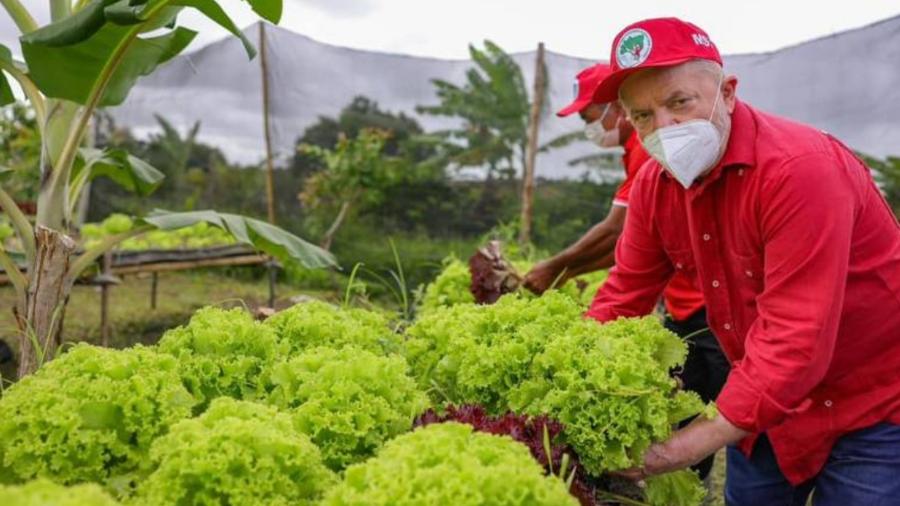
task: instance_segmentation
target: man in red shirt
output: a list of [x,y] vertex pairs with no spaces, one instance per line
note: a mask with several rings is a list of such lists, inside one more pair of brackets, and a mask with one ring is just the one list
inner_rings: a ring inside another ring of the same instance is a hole
[[[592,98],[600,82],[611,73],[610,65],[598,64],[581,71],[576,78],[576,91],[574,101],[556,114],[562,118],[577,112],[586,124],[585,131],[587,137],[601,147],[611,147],[620,145],[624,148],[623,163],[626,173],[625,179],[616,192],[610,212],[604,220],[593,227],[578,241],[553,257],[538,263],[525,277],[525,286],[539,295],[555,283],[563,283],[571,277],[613,266],[615,245],[624,225],[632,184],[639,170],[649,159],[634,129],[627,120],[617,100],[597,103]],[[707,323],[703,295],[689,276],[678,272],[669,282],[664,292],[664,301],[667,312],[666,327],[688,340],[689,351],[683,370],[678,374],[685,388],[698,393],[705,403],[714,400],[723,386],[730,367]],[[701,478],[708,476],[713,464],[713,454],[694,466]]]
[[720,55],[708,35],[697,27],[674,18],[639,21],[620,32],[612,46],[612,73],[600,83],[594,99],[601,102],[619,98],[653,161],[640,172],[632,189],[628,217],[616,253],[616,264],[587,314],[600,321],[648,314],[672,273],[686,272],[703,290],[711,326],[733,366],[717,402],[720,417],[698,420],[647,452],[643,469],[629,471],[635,477],[683,468],[729,444],[725,502],[732,505],[803,505],[813,487],[815,505],[900,504],[900,314],[900,227],[864,164],[849,149],[824,132],[756,110],[736,98],[737,79],[722,72]]

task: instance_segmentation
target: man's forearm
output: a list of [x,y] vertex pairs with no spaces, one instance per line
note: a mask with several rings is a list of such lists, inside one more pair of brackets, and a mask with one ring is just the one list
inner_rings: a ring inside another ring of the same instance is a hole
[[711,420],[700,417],[686,427],[674,433],[672,437],[665,442],[651,446],[645,457],[645,473],[651,475],[664,473],[687,467],[694,464],[723,447],[737,442],[749,433],[733,425],[722,417],[718,417]]
[[614,262],[614,253],[616,242],[621,231],[604,221],[594,226],[575,243],[571,245],[551,259],[553,263],[561,268],[565,268],[570,275],[575,275],[612,266]]
[[573,277],[612,267],[615,263],[615,251],[611,251],[602,257],[601,257],[577,264],[575,266],[569,265],[566,271],[567,277]]

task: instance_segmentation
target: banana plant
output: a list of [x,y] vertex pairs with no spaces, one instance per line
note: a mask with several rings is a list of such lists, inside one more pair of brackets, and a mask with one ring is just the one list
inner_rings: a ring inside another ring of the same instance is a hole
[[[337,265],[329,253],[283,230],[258,220],[210,211],[183,213],[156,212],[137,221],[139,225],[127,232],[111,237],[84,251],[73,238],[72,217],[88,181],[103,176],[141,196],[154,190],[161,182],[164,174],[120,149],[97,150],[83,145],[94,111],[122,103],[137,80],[151,73],[160,65],[183,51],[197,33],[177,24],[180,11],[194,8],[240,39],[250,59],[255,56],[255,49],[216,0],[49,0],[51,23],[40,27],[20,0],[0,0],[1,4],[22,33],[19,42],[24,61],[16,60],[9,48],[0,46],[0,105],[13,101],[9,79],[15,80],[36,112],[41,139],[40,186],[34,223],[26,217],[0,183],[0,208],[8,217],[21,242],[27,268],[21,272],[9,253],[0,247],[0,262],[18,296],[15,312],[19,333],[19,377],[33,372],[42,362],[51,358],[58,346],[61,318],[74,281],[100,257],[122,241],[155,228],[176,229],[204,221],[228,231],[237,239],[284,261],[298,261],[310,269]],[[262,19],[277,24],[281,16],[282,0],[245,0]]]

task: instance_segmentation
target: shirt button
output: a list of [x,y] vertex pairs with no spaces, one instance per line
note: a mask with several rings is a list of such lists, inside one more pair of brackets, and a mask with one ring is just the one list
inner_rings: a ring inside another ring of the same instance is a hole
[[743,176],[744,174],[744,169],[739,169],[738,174],[739,176]]
[[830,400],[825,400],[824,403],[825,406],[830,408],[831,406],[832,408],[833,402]]
[[752,278],[753,276],[753,272],[749,270],[748,270],[746,271],[745,272],[746,276]]
[[717,280],[713,280],[712,283],[711,283],[714,288],[718,288],[720,285],[719,281]]
[[683,264],[679,262],[675,264],[677,269],[681,269],[683,268]]
[[706,233],[708,234],[704,234],[702,237],[704,241],[709,241],[711,238],[710,234]]
[[731,324],[727,323],[723,325],[723,327],[724,329],[730,331],[732,327]]

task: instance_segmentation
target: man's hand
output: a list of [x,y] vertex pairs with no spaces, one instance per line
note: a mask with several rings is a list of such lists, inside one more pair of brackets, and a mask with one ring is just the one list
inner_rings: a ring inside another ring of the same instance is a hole
[[525,275],[524,282],[524,287],[538,295],[543,293],[556,283],[556,286],[560,286],[568,279],[565,274],[560,276],[564,269],[556,264],[552,258],[538,263]]
[[638,481],[642,480],[648,476],[662,474],[685,468],[697,463],[726,445],[734,443],[747,436],[749,433],[733,425],[720,415],[713,420],[699,418],[686,427],[674,433],[667,441],[652,445],[645,454],[643,467],[625,470],[616,474]]

